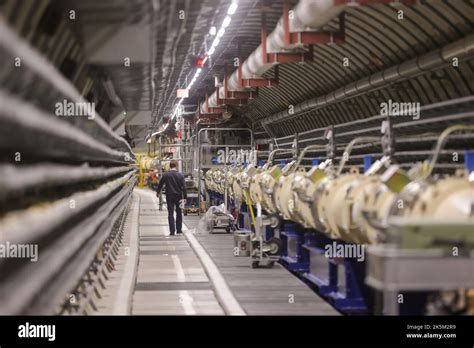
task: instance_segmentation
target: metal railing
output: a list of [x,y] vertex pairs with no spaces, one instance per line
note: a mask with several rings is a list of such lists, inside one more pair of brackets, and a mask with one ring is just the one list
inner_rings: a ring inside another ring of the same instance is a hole
[[[202,177],[201,173],[202,167],[201,159],[202,155],[202,147],[220,147],[224,148],[228,147],[250,147],[250,149],[254,149],[254,139],[252,130],[248,128],[203,128],[198,131],[197,137],[197,141],[198,161],[197,159],[198,167],[198,172],[197,176],[198,182],[198,207],[199,207],[198,211],[200,216],[201,209],[201,205]],[[250,144],[237,145],[233,145],[229,144],[229,145],[224,144],[220,145],[214,144],[201,144],[201,131],[215,131],[219,132],[232,131],[240,131],[249,132],[250,136]]]

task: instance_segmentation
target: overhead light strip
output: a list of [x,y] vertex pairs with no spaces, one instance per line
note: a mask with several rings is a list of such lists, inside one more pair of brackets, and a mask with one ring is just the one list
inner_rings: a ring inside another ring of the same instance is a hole
[[[227,11],[227,15],[224,19],[222,24],[220,28],[217,32],[216,37],[213,42],[208,52],[206,52],[207,58],[211,56],[215,51],[216,47],[220,44],[220,39],[224,36],[226,29],[231,23],[231,16],[235,14],[237,10],[238,6],[238,0],[233,0]],[[170,123],[176,116],[181,105],[183,101],[183,98],[180,98],[172,114],[172,117],[164,127],[163,131],[167,129]],[[187,87],[190,90],[196,81],[202,71],[202,68],[198,68],[195,73],[191,81]],[[210,32],[214,32],[213,28],[211,28]]]

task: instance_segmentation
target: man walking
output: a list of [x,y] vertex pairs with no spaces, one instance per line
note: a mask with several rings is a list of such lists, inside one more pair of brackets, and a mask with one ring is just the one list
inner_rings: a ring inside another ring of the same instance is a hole
[[[182,234],[182,216],[181,203],[185,204],[187,196],[185,181],[184,175],[177,170],[177,162],[173,160],[170,163],[170,171],[163,174],[158,184],[157,191],[158,196],[164,184],[165,186],[166,201],[168,210],[168,220],[170,232],[170,236],[175,235],[175,230],[177,234]],[[175,208],[176,210],[176,224],[175,226],[174,213]]]

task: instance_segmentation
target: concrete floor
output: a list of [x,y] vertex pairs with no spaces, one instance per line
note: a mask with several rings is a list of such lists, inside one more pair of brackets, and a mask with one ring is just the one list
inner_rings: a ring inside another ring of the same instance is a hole
[[247,314],[252,315],[340,315],[337,311],[310,289],[300,280],[279,264],[275,264],[271,269],[262,268],[256,269],[251,269],[251,261],[249,257],[237,257],[233,256],[234,243],[232,234],[197,234],[197,238],[216,264],[236,298]]
[[215,279],[215,274],[209,273],[208,263],[205,268],[194,250],[196,241],[192,245],[188,241],[192,234],[215,266],[215,270],[226,286],[231,298],[241,307],[242,312],[251,315],[340,315],[332,307],[282,266],[277,264],[271,269],[252,269],[250,257],[235,257],[233,253],[234,244],[232,233],[211,234],[197,230],[199,217],[194,215],[184,216],[184,222],[188,229],[187,236],[169,236],[166,207],[162,212],[158,208],[158,199],[153,191],[146,189],[136,189],[126,226],[123,249],[129,249],[130,253],[120,254],[117,263],[117,270],[112,273],[107,282],[105,291],[98,305],[100,314],[167,315],[225,315],[225,300],[214,287],[209,277]]
[[158,203],[156,197],[148,192],[137,191],[140,195],[139,236],[139,258],[137,275],[132,305],[132,314],[173,315],[220,315],[225,314],[216,299],[210,283],[198,259],[188,243],[183,236],[168,236],[169,232],[167,221],[167,211],[158,211]]

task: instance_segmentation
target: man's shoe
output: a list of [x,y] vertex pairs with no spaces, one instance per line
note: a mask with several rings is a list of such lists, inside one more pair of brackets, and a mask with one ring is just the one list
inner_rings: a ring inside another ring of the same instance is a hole
[[184,232],[180,231],[176,233],[179,235],[182,235],[183,233]]
[[174,233],[170,233],[169,236],[174,236],[176,234]]

